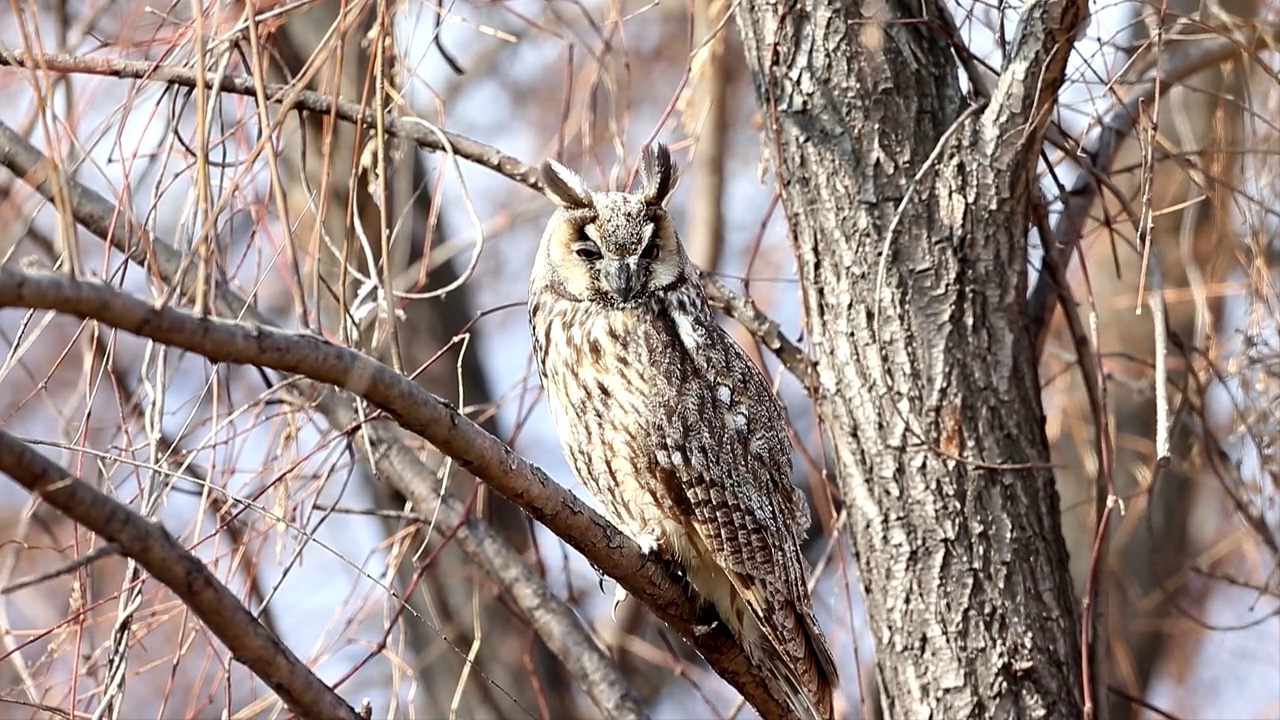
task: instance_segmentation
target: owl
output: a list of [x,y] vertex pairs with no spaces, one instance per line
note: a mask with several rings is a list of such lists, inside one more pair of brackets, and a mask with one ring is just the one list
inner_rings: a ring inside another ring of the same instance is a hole
[[790,482],[791,450],[782,407],[760,370],[715,319],[665,204],[675,185],[677,173],[668,149],[661,144],[644,149],[642,187],[635,193],[591,191],[576,173],[549,159],[540,168],[547,195],[558,207],[544,231],[532,270],[528,309],[536,362],[558,436],[572,470],[615,523],[645,551],[678,563],[698,596],[711,603],[750,656],[771,674],[774,686],[801,718],[831,719],[837,675],[829,647],[813,613],[801,543],[809,522],[805,498]]

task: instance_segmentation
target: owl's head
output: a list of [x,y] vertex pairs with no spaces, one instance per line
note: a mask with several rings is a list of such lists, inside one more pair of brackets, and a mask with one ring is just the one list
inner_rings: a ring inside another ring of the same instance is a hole
[[643,150],[641,187],[634,193],[591,191],[580,176],[552,159],[544,162],[540,169],[547,196],[560,207],[550,220],[542,240],[535,276],[564,295],[577,300],[597,302],[613,307],[629,307],[643,302],[646,298],[683,280],[688,263],[672,220],[664,205],[676,184],[677,173],[666,145],[658,144]]

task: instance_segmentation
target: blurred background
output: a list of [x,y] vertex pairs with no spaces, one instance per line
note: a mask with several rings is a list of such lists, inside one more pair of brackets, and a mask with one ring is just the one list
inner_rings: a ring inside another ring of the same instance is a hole
[[[728,1],[511,1],[371,3],[363,0],[236,3],[28,2],[0,14],[0,49],[38,57],[39,72],[0,58],[0,120],[54,158],[67,177],[110,198],[136,234],[176,245],[206,292],[178,298],[156,276],[74,225],[8,170],[0,170],[0,253],[4,263],[71,269],[154,301],[216,314],[213,287],[224,283],[281,326],[312,331],[378,356],[469,415],[584,499],[563,459],[532,366],[524,305],[529,268],[551,204],[502,173],[313,111],[146,78],[136,68],[165,65],[317,91],[489,144],[530,165],[554,156],[603,188],[624,189],[645,142],[667,141],[685,174],[671,205],[693,260],[748,297],[804,347],[803,321],[785,222],[762,151],[761,121]],[[1276,287],[1280,96],[1270,38],[1280,38],[1275,4],[1237,0],[1096,3],[1075,54],[1042,167],[1041,184],[1055,218],[1070,187],[1099,184],[1070,277],[1106,369],[1108,425],[1116,450],[1115,482],[1125,502],[1100,560],[1101,617],[1111,717],[1280,718],[1280,457],[1280,297]],[[482,567],[438,531],[435,508],[408,504],[355,450],[358,432],[283,396],[262,371],[223,365],[57,314],[0,309],[0,424],[129,506],[155,518],[196,553],[294,650],[354,705],[368,698],[376,718],[594,718],[598,714]],[[285,717],[275,696],[236,662],[173,595],[87,532],[10,483],[0,483],[0,717]],[[750,717],[736,693],[634,600],[609,617],[612,588],[578,555],[415,437],[404,435],[441,493],[459,498],[528,559],[551,590],[574,607],[657,718]],[[796,431],[795,482],[808,490],[814,520],[808,558],[821,572],[814,601],[841,667],[846,717],[876,717],[876,691],[854,560],[840,532],[841,508],[809,396],[765,346],[730,320],[724,323],[774,380]],[[1082,588],[1094,542],[1095,424],[1067,329],[1054,325],[1040,355],[1045,407],[1077,589]],[[1022,3],[951,3],[963,40],[980,61],[998,70]],[[1157,351],[1146,293],[1163,292],[1174,347],[1162,349],[1172,407],[1170,463],[1157,463]],[[1102,164],[1098,150],[1128,96],[1164,72],[1164,59],[1194,67],[1138,107],[1132,130]],[[1208,42],[1227,39],[1234,50],[1197,61]],[[1153,251],[1138,253],[1134,227],[1146,228]],[[1039,234],[1032,230],[1031,276],[1039,275]]]

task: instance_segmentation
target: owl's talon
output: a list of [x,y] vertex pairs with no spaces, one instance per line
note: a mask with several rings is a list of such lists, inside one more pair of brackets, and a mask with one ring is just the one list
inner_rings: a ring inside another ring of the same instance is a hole
[[608,576],[597,566],[593,563],[589,563],[591,569],[595,572],[600,590],[602,594],[605,592],[604,582]]
[[650,531],[646,531],[635,538],[635,541],[644,555],[648,556],[653,554],[659,548],[659,540],[656,534]]
[[619,606],[629,597],[629,593],[622,585],[618,584],[615,588],[614,598],[611,610],[611,616],[614,621],[617,622],[616,614]]
[[693,631],[696,636],[701,636],[715,629],[719,625],[719,621],[715,621],[704,625],[693,625]]

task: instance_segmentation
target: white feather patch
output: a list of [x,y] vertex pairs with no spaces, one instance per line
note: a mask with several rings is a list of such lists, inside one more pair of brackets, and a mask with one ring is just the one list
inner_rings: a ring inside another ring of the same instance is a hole
[[683,345],[690,351],[697,349],[702,340],[700,332],[683,313],[677,313],[673,315],[677,330]]

